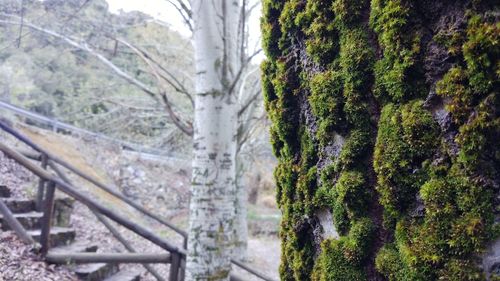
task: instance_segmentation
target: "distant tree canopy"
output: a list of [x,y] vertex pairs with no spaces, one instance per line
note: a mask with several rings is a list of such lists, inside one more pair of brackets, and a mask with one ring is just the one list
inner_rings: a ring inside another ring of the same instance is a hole
[[271,120],[271,142],[279,163],[275,171],[278,203],[283,213],[281,228],[282,249],[281,280],[486,280],[499,280],[500,276],[490,274],[498,264],[492,266],[484,255],[491,242],[499,239],[500,141],[500,30],[498,1],[320,0],[296,0],[280,1],[264,0],[262,27],[264,46],[268,59],[262,65],[265,106]]
[[[20,32],[20,26],[1,23],[0,28],[0,98],[48,116],[57,118],[75,125],[120,138],[143,143],[155,147],[174,149],[190,150],[190,138],[175,128],[161,104],[148,97],[138,89],[132,86],[88,53],[68,45],[60,39],[25,27]],[[169,67],[170,73],[188,89],[192,91],[194,70],[192,58],[193,52],[189,38],[184,38],[163,23],[139,12],[115,14],[110,13],[105,0],[84,1],[80,0],[25,0],[21,8],[21,1],[7,0],[0,3],[0,19],[19,22],[20,18],[13,18],[9,16],[23,16],[24,20],[73,39],[94,49],[135,78],[155,90],[157,82],[139,56],[118,40],[124,39],[145,51],[163,66]],[[170,87],[169,97],[176,106],[175,110],[189,119],[193,115],[190,100]]]

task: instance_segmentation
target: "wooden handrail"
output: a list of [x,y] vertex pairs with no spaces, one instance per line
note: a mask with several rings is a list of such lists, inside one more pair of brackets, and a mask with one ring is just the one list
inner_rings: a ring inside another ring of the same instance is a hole
[[50,263],[66,264],[70,264],[74,263],[78,264],[83,263],[139,263],[143,264],[150,263],[171,263],[172,259],[170,254],[149,254],[127,253],[57,253],[49,252],[46,256],[46,260]]
[[[53,181],[60,190],[83,203],[91,209],[93,208],[107,217],[157,245],[173,253],[179,253],[184,260],[186,256],[186,249],[180,249],[162,238],[157,236],[147,229],[129,220],[96,202],[86,195],[79,192],[70,184],[65,183],[64,181],[52,176],[42,169],[34,165],[20,153],[10,149],[4,145],[0,144],[0,149],[5,153],[41,178],[48,180]],[[104,190],[125,202],[145,215],[168,227],[180,235],[184,238],[184,242],[183,246],[186,247],[187,236],[187,232],[171,224],[160,217],[150,212],[122,194],[114,190],[113,188],[102,183],[90,176],[82,172],[75,167],[37,145],[28,138],[7,125],[0,121],[0,128],[31,147],[42,155],[46,155],[49,160],[49,165],[52,160],[98,187]],[[231,263],[265,281],[274,281],[274,279],[268,277],[246,265],[236,260],[231,259]],[[231,280],[237,281],[242,279],[231,273]],[[34,157],[33,155],[27,155]]]
[[[132,253],[136,253],[135,249],[131,246],[129,242],[117,231],[117,229],[112,226],[101,214],[96,211],[91,209],[92,212],[96,217],[111,233],[128,251]],[[68,177],[58,168],[54,162],[50,161],[49,164],[50,168],[64,181],[72,186],[72,183]],[[150,273],[159,281],[166,281],[153,267],[148,264],[143,264],[146,270]]]
[[1,199],[0,201],[0,212],[3,216],[4,221],[9,225],[11,229],[15,231],[15,232],[21,239],[24,243],[29,244],[35,245],[36,243],[33,239],[27,232],[20,222],[16,219],[12,213],[6,205]]
[[185,239],[187,238],[187,232],[166,221],[160,217],[150,212],[143,207],[133,201],[111,187],[98,181],[98,180],[84,173],[77,168],[56,156],[33,142],[27,137],[23,135],[16,131],[12,128],[0,121],[0,127],[5,131],[43,155],[46,155],[48,159],[53,161],[61,165],[74,173],[98,187],[102,189],[125,202],[130,206],[138,210],[145,215],[155,220],[171,229],[180,235]]
[[51,182],[55,183],[57,188],[63,192],[79,201],[91,209],[95,209],[112,220],[122,225],[137,234],[166,250],[175,253],[179,253],[185,256],[186,252],[184,249],[180,249],[164,239],[158,236],[151,231],[136,223],[131,221],[122,215],[117,213],[109,208],[93,200],[93,199],[77,190],[77,189],[32,163],[26,158],[17,152],[0,143],[0,150],[4,152],[9,157],[13,159],[39,177]]

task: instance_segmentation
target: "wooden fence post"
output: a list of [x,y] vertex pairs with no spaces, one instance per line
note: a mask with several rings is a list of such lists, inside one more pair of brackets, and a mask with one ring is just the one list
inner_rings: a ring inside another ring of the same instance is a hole
[[169,281],[179,281],[179,271],[181,263],[181,258],[180,254],[175,252],[171,252],[171,259],[170,272]]
[[54,206],[55,188],[55,182],[50,181],[47,186],[47,190],[45,198],[43,207],[44,211],[42,220],[41,233],[40,241],[41,243],[41,253],[44,257],[47,254],[50,247],[50,229],[52,222],[52,217]]
[[[36,204],[36,208],[38,212],[42,211],[42,207],[44,194],[44,189],[46,181],[40,177],[37,191]],[[41,157],[41,165],[44,170],[47,169],[48,159],[47,155],[46,154],[42,154]]]

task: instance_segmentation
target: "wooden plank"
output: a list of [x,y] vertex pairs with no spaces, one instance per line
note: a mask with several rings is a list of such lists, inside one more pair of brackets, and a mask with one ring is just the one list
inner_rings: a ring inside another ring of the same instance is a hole
[[162,254],[149,254],[127,253],[57,253],[49,252],[46,256],[46,260],[50,263],[61,264],[76,263],[74,264],[93,263],[138,263],[142,264],[147,263],[171,263],[171,255],[166,253]]
[[52,222],[52,216],[54,208],[55,187],[55,183],[52,181],[50,181],[47,186],[47,190],[46,195],[43,206],[44,214],[43,214],[41,230],[41,235],[40,239],[41,245],[41,253],[44,257],[50,248],[50,229]]
[[0,201],[0,211],[3,216],[4,219],[10,227],[12,229],[13,229],[23,242],[27,244],[37,244],[15,217],[6,205],[1,199]]

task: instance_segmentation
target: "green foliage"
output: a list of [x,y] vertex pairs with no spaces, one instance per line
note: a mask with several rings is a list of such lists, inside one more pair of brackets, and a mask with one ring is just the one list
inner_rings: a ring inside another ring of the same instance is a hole
[[345,99],[345,104],[344,109],[347,120],[351,126],[355,126],[366,130],[369,125],[369,115],[367,109],[367,105],[366,94],[369,90],[371,78],[370,72],[372,67],[373,55],[372,50],[368,43],[366,33],[361,26],[350,29],[342,28],[341,37],[340,58],[339,58],[344,84],[344,88],[343,92]]
[[497,46],[500,39],[500,22],[488,22],[478,15],[473,15],[469,21],[467,31],[467,40],[463,46],[463,52],[464,60],[467,66],[468,71],[470,75],[469,80],[469,85],[474,93],[479,95],[491,91],[495,84],[498,86],[498,80],[500,77],[500,66],[498,60],[500,56],[500,48]]
[[342,25],[343,27],[351,25],[358,24],[363,11],[368,2],[363,0],[334,0],[332,6],[337,24]]
[[403,280],[416,280],[414,279],[408,279],[410,276],[406,279],[404,279],[406,273],[404,270],[404,265],[401,260],[399,253],[397,250],[395,245],[391,244],[387,244],[379,250],[376,257],[375,264],[377,271],[386,277],[390,281]]
[[322,250],[321,254],[315,264],[315,266],[311,280],[316,281],[362,281],[366,280],[366,276],[361,269],[353,265],[350,260],[346,257],[344,253],[347,241],[346,237],[338,240],[327,240],[323,242],[321,246]]
[[335,166],[337,171],[350,168],[354,168],[355,166],[359,166],[361,159],[369,153],[370,144],[372,144],[372,138],[371,134],[363,130],[358,130],[356,129],[351,131],[348,137],[345,142],[343,147],[338,157],[335,162]]
[[[143,92],[125,81],[108,67],[89,53],[73,47],[62,40],[42,32],[30,32],[30,36],[23,36],[19,49],[16,43],[19,33],[19,25],[4,24],[0,28],[0,39],[2,46],[0,57],[0,87],[2,91],[0,98],[47,116],[87,129],[148,146],[186,152],[190,150],[189,137],[178,131],[175,126],[165,118],[165,110]],[[148,69],[140,58],[122,44],[118,44],[113,38],[120,38],[142,48],[159,64],[171,66],[170,70],[172,75],[182,82],[188,91],[192,91],[191,80],[186,78],[194,74],[192,61],[184,59],[193,55],[188,40],[166,26],[150,20],[150,17],[139,12],[131,12],[116,14],[110,13],[105,0],[90,1],[83,9],[78,8],[83,4],[76,0],[66,1],[30,1],[24,3],[24,19],[42,28],[65,35],[86,40],[87,44],[134,78],[156,91],[157,81],[144,69]],[[165,87],[170,100],[176,106],[176,110],[188,116],[192,110],[190,100],[170,87]],[[16,14],[10,9],[16,5],[14,1],[1,1],[2,12]],[[78,10],[78,16],[67,20]]]

